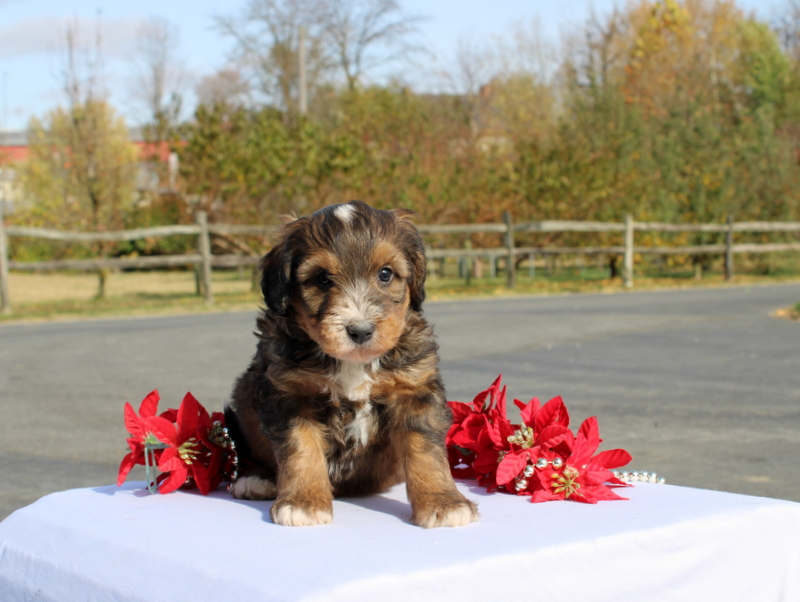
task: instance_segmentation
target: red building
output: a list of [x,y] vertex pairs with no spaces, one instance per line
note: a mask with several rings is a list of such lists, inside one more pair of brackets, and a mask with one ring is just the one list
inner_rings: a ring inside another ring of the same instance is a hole
[[[166,188],[174,188],[178,165],[178,159],[176,154],[171,151],[167,143],[157,144],[145,141],[141,128],[131,128],[129,132],[131,141],[138,150],[140,162],[137,177],[137,189],[141,191],[154,191]],[[4,201],[6,214],[14,211],[14,202],[19,200],[19,193],[14,184],[16,177],[15,165],[28,158],[28,150],[27,131],[14,131],[12,132],[0,132],[0,201]],[[154,163],[168,164],[168,182],[159,182],[158,170],[154,169]]]

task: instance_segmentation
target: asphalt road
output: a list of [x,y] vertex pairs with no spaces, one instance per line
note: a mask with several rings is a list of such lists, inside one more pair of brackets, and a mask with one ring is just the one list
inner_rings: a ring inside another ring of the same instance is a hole
[[[800,285],[606,294],[431,303],[425,308],[441,343],[442,368],[450,399],[468,401],[502,372],[511,397],[548,399],[561,394],[576,425],[587,416],[598,415],[604,449],[623,446],[635,457],[631,468],[656,471],[671,483],[800,501],[800,324],[769,317],[770,311],[800,301]],[[154,387],[162,394],[161,408],[176,407],[188,389],[210,410],[221,408],[238,373],[246,367],[254,350],[254,313],[0,326],[0,518],[52,491],[105,484],[115,481],[118,463],[126,451],[122,407],[127,400],[135,405]]]

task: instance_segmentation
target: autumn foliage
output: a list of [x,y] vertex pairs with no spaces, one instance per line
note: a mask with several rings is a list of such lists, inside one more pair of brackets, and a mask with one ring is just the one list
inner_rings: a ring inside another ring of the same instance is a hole
[[[427,94],[399,84],[316,88],[306,116],[270,106],[221,101],[201,105],[173,136],[181,167],[170,194],[115,200],[129,225],[191,220],[194,209],[207,210],[211,221],[227,223],[277,223],[279,214],[306,213],[324,205],[359,198],[380,208],[405,207],[416,210],[422,223],[460,223],[497,221],[509,209],[517,221],[552,219],[619,221],[629,212],[638,220],[674,222],[724,222],[729,213],[737,220],[800,220],[800,65],[790,28],[775,30],[726,0],[642,0],[603,17],[593,17],[567,39],[559,53],[541,53],[537,30],[519,26],[505,44],[489,51],[491,68],[452,86],[452,93]],[[610,242],[605,234],[588,235],[550,234],[537,239],[537,244],[601,244]],[[672,242],[703,244],[714,234],[682,234]]]

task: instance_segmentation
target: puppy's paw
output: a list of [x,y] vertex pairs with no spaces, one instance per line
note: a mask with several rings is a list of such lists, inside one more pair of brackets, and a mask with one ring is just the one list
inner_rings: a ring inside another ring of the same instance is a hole
[[423,496],[412,505],[412,515],[411,522],[418,526],[426,528],[463,526],[471,522],[477,521],[479,517],[476,505],[457,492],[450,494],[439,494]]
[[257,500],[265,500],[274,499],[277,494],[277,489],[275,483],[270,480],[255,476],[246,476],[238,478],[231,486],[230,492],[233,497],[238,499]]
[[270,513],[273,522],[280,525],[300,527],[305,526],[312,526],[320,524],[328,524],[332,522],[332,507],[330,504],[328,508],[318,507],[312,507],[311,505],[279,500],[272,505]]

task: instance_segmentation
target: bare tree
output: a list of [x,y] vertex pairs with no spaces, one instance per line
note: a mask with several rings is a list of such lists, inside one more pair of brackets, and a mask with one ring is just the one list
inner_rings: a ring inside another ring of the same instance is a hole
[[[94,230],[119,227],[125,206],[131,199],[135,155],[128,141],[127,130],[123,121],[115,116],[113,111],[106,101],[102,81],[102,42],[100,17],[98,13],[94,42],[88,44],[82,39],[78,20],[69,25],[64,36],[65,46],[62,57],[61,83],[67,102],[67,109],[57,108],[50,114],[48,132],[40,125],[31,129],[40,132],[32,137],[34,143],[46,140],[46,152],[41,154],[47,167],[33,171],[44,173],[65,192],[56,212],[77,213],[83,217],[82,204],[88,204],[87,220]],[[99,271],[99,297],[104,297],[107,272]],[[97,243],[95,252],[102,255],[110,250],[102,243]]]
[[468,113],[471,138],[475,141],[480,135],[484,125],[484,114],[487,106],[490,89],[486,87],[497,72],[497,61],[493,51],[486,43],[477,43],[474,39],[461,37],[458,41],[454,67],[444,75],[454,93],[462,98]]
[[339,0],[331,3],[324,17],[324,34],[331,48],[332,55],[336,65],[342,72],[350,89],[354,89],[367,70],[405,56],[420,49],[409,43],[408,37],[417,31],[417,25],[422,19],[418,16],[404,15],[397,0]]
[[249,104],[250,92],[250,86],[239,70],[231,67],[227,67],[201,79],[195,90],[199,103],[210,106],[216,104],[226,104],[232,106],[241,106]]
[[520,21],[514,23],[507,35],[496,38],[497,56],[498,65],[502,70],[502,74],[506,77],[523,74],[534,77],[537,82],[546,82],[551,79],[557,67],[557,55],[554,47],[543,32],[541,22],[535,18],[528,22]]
[[100,21],[99,13],[93,43],[87,44],[81,33],[80,23],[76,18],[69,24],[64,32],[60,74],[59,74],[62,90],[70,107],[78,106],[94,100],[102,99],[106,95],[102,87],[102,39]]
[[573,58],[567,60],[567,64],[571,65],[576,83],[593,91],[602,91],[609,85],[612,73],[618,72],[622,61],[628,58],[628,51],[626,23],[622,13],[615,7],[612,13],[602,24],[596,14],[591,12],[584,31],[584,40],[575,43],[576,50]]
[[329,70],[330,62],[325,52],[320,17],[324,12],[322,0],[249,0],[244,12],[238,17],[215,17],[216,25],[221,32],[235,41],[233,59],[255,80],[258,91],[280,108],[290,112],[296,112],[298,108],[299,88],[299,70],[298,49],[301,28],[306,30],[306,69],[310,86],[320,85],[325,74]]
[[775,21],[773,26],[777,33],[782,46],[795,62],[800,62],[800,0],[788,0],[787,5],[783,13]]
[[187,72],[182,62],[176,55],[179,43],[178,27],[167,20],[159,17],[152,17],[142,23],[138,30],[135,52],[132,58],[133,72],[130,82],[130,95],[144,111],[150,132],[150,137],[159,142],[166,140],[171,130],[178,122],[182,105],[183,92],[188,82]]
[[299,49],[301,30],[305,32],[305,64],[309,90],[320,89],[332,80],[335,71],[339,71],[350,88],[354,88],[368,70],[405,56],[419,49],[410,43],[408,37],[416,30],[420,17],[404,15],[397,0],[249,0],[244,12],[239,17],[216,17],[216,25],[221,32],[235,41],[234,59],[242,69],[251,74],[259,91],[281,108],[291,112],[298,111],[300,91]]
[[97,166],[97,151],[104,143],[98,137],[103,135],[96,121],[96,112],[92,110],[94,105],[103,101],[104,94],[101,85],[102,61],[102,40],[99,13],[94,40],[92,45],[85,45],[81,37],[79,20],[75,19],[67,28],[64,35],[65,46],[62,59],[61,78],[62,88],[67,100],[69,115],[72,127],[71,137],[75,150],[75,155],[84,159],[82,167],[76,171],[76,176],[85,190],[92,207],[92,224],[96,229],[99,225],[102,200],[100,190],[101,186]]

